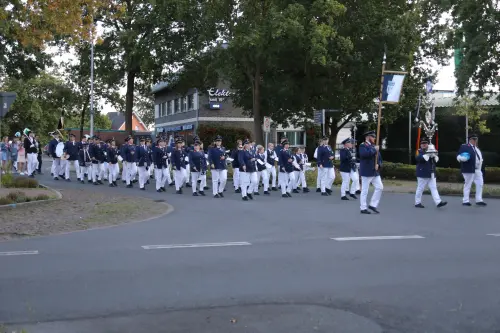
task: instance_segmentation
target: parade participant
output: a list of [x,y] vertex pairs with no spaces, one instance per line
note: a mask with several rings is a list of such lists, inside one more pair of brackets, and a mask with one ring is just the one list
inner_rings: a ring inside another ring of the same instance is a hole
[[[319,166],[318,168],[316,186],[317,187],[316,191],[317,193],[321,193],[321,178],[322,174],[319,169]],[[318,150],[319,148],[322,144],[322,140],[319,140],[318,143],[317,147],[315,149],[313,156],[317,163],[318,165]]]
[[102,178],[105,182],[108,181],[109,175],[109,165],[108,158],[107,154],[109,145],[111,141],[111,139],[109,139],[104,142],[101,142],[102,150],[103,148],[104,159],[101,166],[102,172]]
[[282,194],[282,197],[292,197],[291,195],[293,184],[296,183],[295,176],[293,172],[294,170],[294,159],[292,155],[289,150],[289,141],[282,141],[282,148],[279,155],[280,175],[278,179],[280,183],[281,190]]
[[236,147],[231,154],[232,161],[233,177],[233,184],[235,189],[235,193],[241,193],[240,169],[239,156],[240,151],[244,150],[243,149],[242,141],[237,139],[237,143]]
[[183,147],[184,140],[180,137],[178,137],[175,142],[176,142],[176,146],[172,154],[172,162],[174,169],[174,178],[176,190],[176,194],[182,194],[182,189],[181,189],[183,185],[186,180],[186,174],[185,167],[186,169],[185,158],[185,151]]
[[226,156],[225,158],[226,151],[222,144],[222,138],[219,134],[215,139],[213,147],[208,150],[209,162],[211,167],[212,183],[212,187],[214,198],[219,198],[224,197],[223,192],[227,181],[227,177]]
[[335,173],[333,165],[334,154],[330,146],[327,145],[328,141],[328,137],[323,137],[321,146],[318,149],[317,159],[318,161],[318,172],[321,173],[320,181],[321,195],[324,196],[331,195],[332,191],[331,189],[335,177]]
[[268,147],[265,153],[266,159],[266,166],[269,176],[270,179],[271,177],[271,190],[273,191],[277,191],[276,185],[277,179],[277,175],[276,170],[275,163],[278,159],[278,158],[274,150],[274,144],[272,143],[268,143]]
[[[203,190],[208,190],[207,183],[207,177],[206,172],[205,172],[201,174],[198,180],[198,183],[200,183]],[[205,158],[206,166],[205,166],[208,171],[209,162],[208,164],[208,153],[204,150],[204,146],[203,142],[200,142],[200,151],[203,152]]]
[[[191,176],[193,196],[197,196],[200,195],[205,196],[204,190],[203,183],[198,181],[206,172],[207,168],[205,154],[201,148],[200,141],[195,141],[193,148],[189,153],[189,164],[191,171]],[[199,192],[196,191],[199,184]]]
[[89,148],[89,144],[86,142],[82,142],[81,145],[81,149],[80,149],[78,154],[79,158],[78,159],[80,167],[80,171],[81,175],[83,175],[81,179],[80,180],[81,183],[84,184],[84,180],[85,176],[84,175],[88,175],[89,179],[89,183],[91,181],[90,179],[92,172],[91,167],[92,169],[92,160],[90,156]]
[[94,185],[103,184],[102,179],[104,171],[103,168],[103,161],[105,160],[104,149],[102,145],[98,136],[94,136],[94,144],[89,147],[90,154],[92,161],[92,181]]
[[[269,172],[267,167],[265,151],[264,147],[258,144],[257,149],[257,156],[256,154],[257,162],[257,177],[258,175],[257,183],[259,183],[261,179],[262,181],[263,186],[264,190],[264,194],[269,196]],[[257,192],[253,194],[259,194],[258,190]]]
[[436,164],[439,159],[435,153],[428,150],[429,146],[429,140],[426,138],[422,138],[420,144],[420,148],[416,157],[416,165],[417,187],[415,197],[415,207],[420,208],[425,208],[421,203],[423,193],[427,185],[431,192],[432,197],[437,207],[443,207],[448,203],[441,200],[437,189],[436,178]]
[[301,162],[301,170],[296,180],[297,185],[297,187],[300,182],[302,189],[303,193],[307,193],[311,191],[307,187],[306,175],[305,173],[308,169],[308,165],[307,167],[308,161],[308,157],[305,151],[305,147],[300,147],[298,151],[298,155]]
[[28,130],[27,132],[27,136],[24,140],[24,149],[26,153],[27,157],[27,169],[29,177],[34,178],[34,172],[36,171],[37,159],[37,154],[36,141],[34,138],[34,133]]
[[292,156],[295,160],[296,164],[295,162],[293,166],[294,179],[295,179],[292,185],[292,192],[297,194],[301,192],[298,191],[298,184],[300,180],[300,173],[303,172],[303,163],[302,159],[299,155],[299,149],[298,147],[294,147],[293,149],[292,147]]
[[128,135],[127,139],[127,143],[122,150],[123,166],[125,173],[125,181],[127,185],[127,188],[131,188],[134,186],[132,185],[134,174],[133,176],[134,171],[134,167],[137,160],[136,147],[133,143],[133,137]]
[[39,174],[43,174],[42,171],[42,165],[43,161],[42,157],[43,153],[43,146],[38,135],[35,134],[35,139],[37,147],[37,173]]
[[68,157],[65,164],[65,177],[66,181],[71,181],[70,176],[70,168],[71,164],[73,164],[77,175],[77,178],[80,179],[79,168],[78,153],[79,149],[78,145],[75,141],[75,135],[71,133],[69,137],[71,139],[65,143],[64,152],[67,156]]
[[52,136],[52,140],[49,143],[48,150],[49,154],[53,159],[51,170],[51,174],[54,178],[54,180],[58,180],[60,175],[64,172],[61,168],[61,161],[60,157],[57,156],[56,152],[56,148],[60,141],[59,138],[59,134],[56,132],[55,132],[48,133]]
[[341,193],[341,200],[349,200],[346,193],[349,193],[349,196],[357,200],[357,196],[355,194],[357,185],[359,180],[356,163],[356,156],[352,154],[352,138],[348,138],[342,141],[343,147],[340,151],[340,173],[342,178]]
[[158,146],[154,150],[154,158],[155,174],[156,188],[157,192],[165,192],[165,184],[169,176],[168,163],[168,151],[166,147],[166,143],[164,139],[158,139]]
[[478,136],[475,134],[471,134],[468,139],[469,140],[468,144],[462,144],[458,153],[457,159],[461,164],[461,171],[464,178],[463,199],[463,206],[471,206],[470,199],[470,192],[472,184],[474,182],[476,191],[475,197],[476,205],[481,206],[486,206],[486,204],[483,200],[482,196],[483,186],[483,157],[481,152],[477,145],[478,141]]
[[243,144],[243,150],[239,150],[238,157],[240,167],[239,169],[241,192],[242,196],[242,200],[246,201],[249,199],[253,200],[252,194],[258,190],[258,185],[256,169],[256,160],[255,156],[252,152],[250,142],[246,139]]
[[283,143],[286,141],[288,141],[286,137],[284,135],[280,140],[280,144],[276,145],[275,149],[276,155],[278,158],[278,180],[277,178],[278,186],[281,188],[280,174],[282,173],[282,169],[280,164],[281,160],[280,156],[281,152],[283,149]]
[[[377,209],[383,190],[383,186],[380,175],[379,169],[382,165],[382,159],[379,150],[379,146],[374,145],[376,136],[375,131],[368,131],[364,135],[366,141],[360,144],[359,150],[360,162],[360,173],[362,181],[362,188],[360,202],[361,214],[372,214],[368,209],[369,209],[378,214],[379,212]],[[374,185],[374,191],[369,206],[367,206],[367,197],[370,184]],[[377,164],[374,163],[377,159]]]
[[154,169],[154,163],[153,159],[154,157],[152,144],[152,140],[148,137],[147,139],[146,137],[146,144],[149,156],[150,162],[150,163],[148,166],[148,178],[147,184],[149,184],[149,179],[153,179]]
[[145,185],[149,178],[149,174],[148,172],[150,161],[150,155],[146,145],[145,139],[141,137],[137,151],[137,163],[139,175],[139,184],[140,190],[145,190]]
[[106,150],[107,155],[108,169],[108,175],[109,187],[116,187],[117,185],[117,179],[119,172],[119,166],[118,161],[119,151],[116,145],[116,144],[115,140],[111,140]]

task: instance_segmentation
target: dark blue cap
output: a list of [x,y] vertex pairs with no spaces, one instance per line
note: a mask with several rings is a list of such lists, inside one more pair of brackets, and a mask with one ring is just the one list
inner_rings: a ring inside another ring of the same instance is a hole
[[351,138],[347,138],[345,139],[340,143],[344,144],[348,143],[352,143],[352,139]]
[[376,137],[376,135],[375,131],[369,131],[365,133],[364,134],[365,138],[367,136]]

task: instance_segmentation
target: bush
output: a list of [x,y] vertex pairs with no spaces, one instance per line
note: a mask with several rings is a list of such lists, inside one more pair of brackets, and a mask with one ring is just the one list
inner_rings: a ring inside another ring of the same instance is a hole
[[39,184],[37,180],[32,178],[22,177],[18,177],[14,179],[14,180],[11,187],[20,188],[38,188],[39,186]]
[[8,173],[1,175],[1,183],[2,187],[11,187],[12,183],[14,179],[12,173]]
[[45,194],[41,194],[33,198],[33,201],[47,200],[51,199],[49,198],[51,197]]
[[17,192],[10,192],[9,194],[5,197],[13,202],[18,203],[29,201],[25,193],[20,191],[15,191]]
[[15,203],[15,202],[10,199],[6,197],[0,197],[0,205],[9,205]]

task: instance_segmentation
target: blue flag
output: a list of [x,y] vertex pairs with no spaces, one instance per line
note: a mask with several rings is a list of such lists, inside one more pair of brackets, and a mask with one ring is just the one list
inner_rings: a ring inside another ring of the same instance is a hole
[[398,103],[400,98],[401,93],[405,76],[404,74],[384,74],[383,88],[382,95],[382,102],[391,103]]

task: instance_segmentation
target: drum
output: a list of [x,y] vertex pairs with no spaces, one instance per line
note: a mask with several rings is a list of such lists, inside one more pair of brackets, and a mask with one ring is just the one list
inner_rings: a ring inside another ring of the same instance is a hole
[[56,148],[55,152],[57,157],[60,158],[63,156],[64,152],[64,148],[65,144],[63,142],[59,142]]

